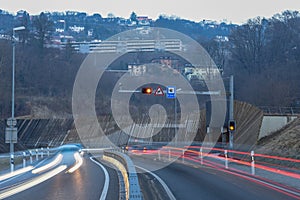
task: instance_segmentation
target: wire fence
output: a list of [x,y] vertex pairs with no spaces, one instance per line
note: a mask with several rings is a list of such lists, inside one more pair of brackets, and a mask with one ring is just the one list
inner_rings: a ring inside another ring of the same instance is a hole
[[259,106],[259,107],[264,113],[265,114],[283,115],[299,115],[300,113],[300,107],[275,107],[263,106]]

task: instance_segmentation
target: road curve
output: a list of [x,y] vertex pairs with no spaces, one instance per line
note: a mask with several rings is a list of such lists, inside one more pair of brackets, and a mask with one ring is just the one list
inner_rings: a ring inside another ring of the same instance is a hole
[[[46,181],[24,191],[7,198],[12,200],[37,199],[49,200],[58,199],[86,199],[99,200],[102,194],[104,188],[105,182],[105,174],[102,168],[98,165],[91,161],[88,156],[84,157],[82,166],[78,169],[72,173],[65,173],[66,170]],[[62,164],[68,164],[68,167],[70,167],[74,164],[73,155],[72,153],[64,153],[64,159]],[[117,193],[116,198],[118,198]]]
[[[164,168],[163,168],[153,172],[162,179],[163,179],[174,195],[176,199],[184,199],[211,200],[229,200],[236,199],[251,200],[255,199],[270,200],[282,200],[297,199],[297,198],[289,196],[281,192],[264,186],[256,182],[250,181],[238,176],[232,175],[212,168],[197,166],[197,168],[176,162]],[[157,164],[153,160],[135,157],[133,158],[135,165],[148,169],[154,168]]]

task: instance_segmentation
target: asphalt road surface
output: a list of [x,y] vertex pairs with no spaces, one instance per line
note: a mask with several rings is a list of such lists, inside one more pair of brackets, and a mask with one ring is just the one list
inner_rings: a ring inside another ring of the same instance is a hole
[[[191,199],[204,200],[231,200],[235,199],[252,200],[256,199],[267,200],[280,200],[297,199],[275,190],[262,185],[257,182],[252,181],[208,167],[203,167],[199,166],[196,168],[192,166],[181,164],[177,162],[166,167],[153,172],[161,178],[171,190],[176,199],[186,199],[193,200]],[[146,169],[150,169],[158,166],[155,161],[142,158],[134,158],[134,163],[138,166],[142,167]]]
[[[105,181],[105,177],[104,172],[98,165],[91,161],[89,157],[85,155],[82,166],[77,170],[72,173],[66,173],[67,169],[61,172],[55,176],[35,186],[7,198],[12,200],[37,199],[42,200],[76,199],[80,200],[84,199],[99,200],[102,193]],[[110,178],[109,189],[107,195],[107,199],[118,199],[118,179],[115,177],[117,176],[114,170],[108,169]],[[63,160],[60,165],[64,164],[68,166],[68,168],[74,165],[74,152],[63,152]],[[12,181],[18,181],[17,179]]]

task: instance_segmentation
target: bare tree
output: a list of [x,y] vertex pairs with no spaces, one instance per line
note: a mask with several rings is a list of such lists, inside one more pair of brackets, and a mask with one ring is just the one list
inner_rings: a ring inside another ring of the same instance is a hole
[[43,48],[46,42],[50,40],[50,36],[53,28],[53,23],[48,17],[45,13],[42,12],[39,16],[36,16],[33,20],[33,25],[35,28],[36,29],[35,36],[38,41],[39,46],[42,48]]
[[239,65],[243,66],[249,73],[257,73],[261,72],[261,68],[263,67],[263,54],[265,42],[265,33],[266,25],[267,21],[258,17],[257,18],[249,20],[248,19],[248,23],[238,27],[233,31],[229,39],[232,45],[231,50],[233,60],[237,61]]

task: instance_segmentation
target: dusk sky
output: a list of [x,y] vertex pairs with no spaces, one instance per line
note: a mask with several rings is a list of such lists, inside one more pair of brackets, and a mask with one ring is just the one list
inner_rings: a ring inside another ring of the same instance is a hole
[[156,19],[160,14],[175,15],[181,18],[197,21],[208,19],[219,21],[226,19],[227,21],[235,23],[245,23],[249,18],[253,18],[257,16],[270,17],[285,10],[296,10],[300,11],[300,0],[217,0],[146,0],[0,0],[0,9],[14,13],[20,10],[25,10],[32,14],[38,14],[42,11],[65,11],[69,10],[87,12],[88,14],[99,13],[104,17],[109,13],[112,13],[116,16],[128,18],[133,10],[139,15],[144,15]]

